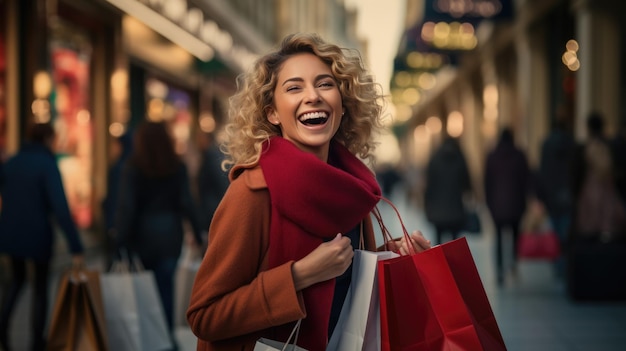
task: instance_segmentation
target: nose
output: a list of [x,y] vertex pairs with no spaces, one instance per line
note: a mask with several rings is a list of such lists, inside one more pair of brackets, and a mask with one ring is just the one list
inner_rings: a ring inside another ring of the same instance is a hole
[[316,87],[309,87],[306,91],[305,98],[305,102],[315,103],[320,101],[321,99],[319,92],[314,88]]

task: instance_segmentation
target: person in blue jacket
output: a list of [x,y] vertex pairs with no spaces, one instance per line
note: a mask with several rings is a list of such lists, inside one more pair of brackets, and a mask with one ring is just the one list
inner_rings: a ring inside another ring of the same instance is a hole
[[4,166],[1,193],[3,204],[0,214],[0,253],[8,256],[11,270],[11,278],[0,308],[0,344],[5,351],[11,350],[8,338],[10,319],[20,293],[26,281],[26,270],[27,262],[32,263],[34,275],[32,314],[32,350],[45,350],[45,341],[44,329],[47,321],[49,276],[50,264],[54,246],[55,228],[53,217],[65,236],[74,266],[84,265],[83,247],[78,231],[71,216],[57,163],[52,151],[55,135],[52,125],[35,123],[29,126],[26,142],[15,156],[9,159]]

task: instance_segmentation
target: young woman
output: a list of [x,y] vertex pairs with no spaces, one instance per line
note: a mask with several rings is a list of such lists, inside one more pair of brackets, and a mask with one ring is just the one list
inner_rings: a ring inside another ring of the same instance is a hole
[[195,245],[200,248],[204,243],[204,231],[198,218],[197,207],[191,195],[187,168],[175,151],[174,143],[168,125],[164,122],[143,121],[138,127],[133,137],[132,151],[124,165],[117,196],[116,223],[116,247],[125,248],[131,253],[137,255],[146,269],[153,272],[174,346],[172,350],[178,350],[174,336],[174,288],[175,274],[184,239],[184,223],[186,219],[191,226]]
[[[252,69],[240,78],[238,93],[232,97],[225,147],[231,183],[214,216],[209,233],[209,244],[195,282],[187,315],[192,331],[199,337],[198,350],[253,350],[256,340],[261,337],[285,341],[297,320],[303,319],[297,344],[310,351],[324,350],[336,323],[350,280],[350,268],[354,248],[377,250],[369,213],[382,197],[373,172],[360,160],[372,158],[373,132],[380,127],[381,96],[379,87],[365,70],[357,52],[345,50],[311,34],[296,34],[285,37],[277,51],[260,58]],[[430,243],[417,231],[410,235],[414,246],[420,251],[430,247]],[[403,240],[393,247],[404,254],[409,244]]]

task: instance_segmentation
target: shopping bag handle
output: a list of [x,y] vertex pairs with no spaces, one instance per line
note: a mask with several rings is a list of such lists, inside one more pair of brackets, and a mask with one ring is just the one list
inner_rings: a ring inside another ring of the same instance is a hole
[[[384,223],[382,216],[379,209],[377,205],[373,208],[372,212],[378,223],[381,229],[383,237],[385,250],[389,250],[388,247],[388,243],[391,241],[395,241],[389,230]],[[418,251],[413,247],[412,241],[404,223],[400,214],[398,210],[394,204],[388,199],[381,195],[380,200],[382,200],[391,206],[395,212],[399,220],[402,229],[403,235],[405,239],[409,246],[410,254],[414,254]]]
[[87,282],[88,278],[86,274],[85,273],[85,267],[72,267],[68,272],[68,279],[70,283],[75,284],[80,284],[86,282]]
[[145,269],[139,257],[128,249],[122,247],[118,249],[119,255],[119,259],[116,259],[113,263],[110,270],[112,272],[126,273],[131,272],[141,272],[145,270]]
[[[288,351],[287,347],[288,347],[290,343],[292,338],[293,338],[293,344],[291,348],[291,350],[295,350],[296,344],[298,339],[299,331],[300,331],[301,319],[299,319],[296,323],[290,334],[281,351]],[[295,332],[295,336],[294,338],[294,334]]]

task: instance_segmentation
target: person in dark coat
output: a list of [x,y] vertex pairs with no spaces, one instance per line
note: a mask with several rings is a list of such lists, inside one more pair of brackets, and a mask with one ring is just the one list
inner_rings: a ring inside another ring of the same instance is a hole
[[[572,185],[571,170],[576,149],[576,142],[564,119],[561,115],[557,120],[552,130],[542,144],[536,191],[538,197],[547,211],[552,227],[559,237],[562,247],[564,247],[569,233],[574,203],[574,198],[571,191]],[[560,277],[564,272],[564,260],[560,257],[556,262],[556,272]]]
[[[131,152],[132,148],[132,133],[127,132],[112,140],[112,146],[111,150],[113,160],[107,174],[107,192],[105,197],[102,202],[105,229],[107,242],[108,260],[111,261],[114,256],[115,245],[114,243],[116,235],[115,230],[115,221],[120,183],[123,170],[125,163]],[[107,266],[110,265],[111,262],[107,262]]]
[[587,119],[587,140],[579,145],[577,149],[572,173],[573,181],[573,193],[575,200],[575,213],[573,221],[572,237],[576,239],[583,238],[607,241],[616,239],[623,240],[626,236],[626,208],[620,196],[615,180],[614,156],[609,141],[605,135],[604,126],[604,118],[599,112],[592,112]]
[[517,259],[517,244],[521,219],[525,211],[531,183],[530,172],[526,156],[523,151],[515,145],[512,131],[507,128],[502,131],[496,147],[488,155],[486,161],[484,184],[486,203],[494,223],[496,234],[496,265],[497,281],[500,285],[504,283],[503,252],[503,236],[505,228],[512,232],[513,248],[513,271],[515,271]]
[[0,216],[0,253],[6,254],[9,258],[12,273],[8,291],[4,294],[0,312],[0,344],[5,351],[11,350],[8,335],[11,316],[20,293],[26,282],[27,262],[32,263],[34,274],[34,290],[32,309],[32,350],[37,351],[45,350],[46,346],[44,330],[47,321],[50,260],[53,254],[55,226],[51,219],[54,218],[64,235],[75,266],[82,266],[84,262],[83,253],[84,249],[77,229],[71,216],[57,163],[51,150],[55,139],[55,133],[51,124],[32,124],[28,131],[29,141],[22,146],[18,153],[7,161],[4,167],[4,181],[1,188],[3,204]]
[[201,226],[197,212],[197,207],[191,195],[189,178],[187,168],[175,151],[174,143],[166,123],[143,121],[134,134],[133,150],[125,166],[121,181],[116,220],[117,248],[125,248],[133,254],[137,254],[146,269],[153,271],[167,320],[174,343],[173,320],[174,278],[178,259],[181,253],[184,236],[184,221],[188,220],[193,232],[196,244],[201,248],[204,243],[205,229]]
[[443,243],[442,238],[443,233],[450,233],[452,239],[456,239],[464,228],[467,219],[463,199],[465,194],[471,191],[470,179],[466,161],[457,139],[448,136],[431,157],[426,172],[426,185],[424,202],[426,217],[436,228],[437,243]]

